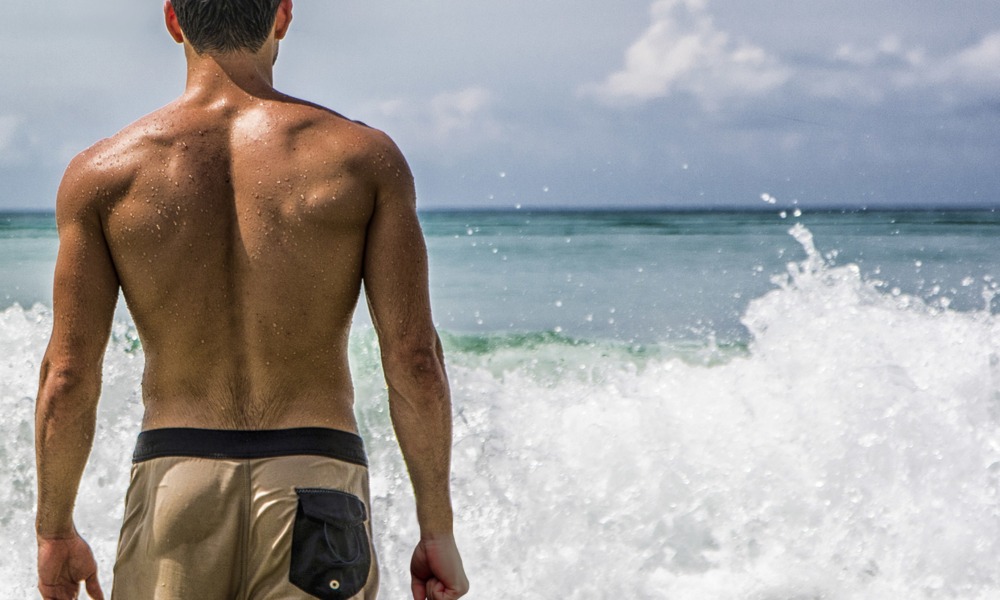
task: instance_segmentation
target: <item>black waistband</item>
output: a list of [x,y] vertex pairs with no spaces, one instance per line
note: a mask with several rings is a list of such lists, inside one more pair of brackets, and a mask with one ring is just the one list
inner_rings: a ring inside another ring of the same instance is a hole
[[304,428],[250,431],[240,430],[217,430],[186,428],[165,428],[144,431],[139,434],[133,457],[136,463],[156,458],[172,456],[232,459],[245,459],[266,458],[295,455],[320,455],[360,465],[368,466],[362,439],[354,433],[328,428]]

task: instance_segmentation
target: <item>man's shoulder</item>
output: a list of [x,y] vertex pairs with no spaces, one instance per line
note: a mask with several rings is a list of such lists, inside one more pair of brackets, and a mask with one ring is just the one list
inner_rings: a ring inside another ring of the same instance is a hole
[[343,118],[348,123],[342,126],[349,129],[350,133],[347,137],[357,165],[370,175],[377,183],[388,177],[395,177],[404,173],[409,177],[409,167],[402,152],[395,142],[386,132],[360,121]]
[[66,208],[80,208],[119,196],[127,190],[135,177],[137,161],[134,151],[136,144],[131,143],[131,135],[123,131],[111,137],[100,140],[78,154],[71,160],[64,173],[57,198],[57,210],[62,206]]
[[329,108],[312,102],[290,97],[286,97],[295,112],[313,125],[312,129],[318,133],[332,144],[345,145],[354,153],[368,158],[383,155],[402,158],[401,152],[390,136],[383,131],[360,120],[351,118]]
[[120,179],[127,179],[134,175],[135,169],[145,162],[150,151],[154,150],[156,146],[157,131],[163,131],[162,123],[169,111],[165,108],[149,114],[128,125],[109,137],[99,140],[78,154],[71,160],[66,172],[67,177],[101,178],[107,183]]
[[383,190],[390,186],[396,186],[401,182],[406,186],[412,187],[412,175],[408,164],[402,152],[393,139],[385,132],[362,121],[351,119],[324,107],[313,105],[317,115],[310,147],[335,156],[336,160],[330,163],[345,167],[377,190]]
[[149,163],[151,155],[159,145],[158,141],[162,136],[163,124],[171,111],[169,106],[142,117],[109,137],[99,140],[75,156],[67,166],[60,189],[60,200],[76,198],[80,201],[118,198],[128,190],[142,166]]

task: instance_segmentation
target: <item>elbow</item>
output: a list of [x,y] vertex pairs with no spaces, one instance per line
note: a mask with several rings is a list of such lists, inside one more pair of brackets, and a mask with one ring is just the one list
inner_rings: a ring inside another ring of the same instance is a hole
[[440,342],[435,334],[428,339],[417,343],[404,343],[388,349],[383,353],[383,363],[387,381],[392,388],[404,392],[411,392],[404,395],[431,398],[446,398],[448,394],[448,385]]
[[91,377],[87,377],[90,370],[81,365],[69,360],[59,360],[47,357],[42,362],[40,373],[40,384],[43,389],[50,388],[67,391],[83,387]]
[[86,368],[68,361],[58,361],[47,358],[42,363],[40,375],[38,400],[36,409],[39,416],[52,418],[68,410],[75,412],[79,410],[94,410],[99,396],[101,383],[100,371]]

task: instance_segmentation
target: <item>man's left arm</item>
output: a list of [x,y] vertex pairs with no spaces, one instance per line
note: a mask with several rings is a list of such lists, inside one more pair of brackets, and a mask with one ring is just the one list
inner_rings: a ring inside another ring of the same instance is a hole
[[96,425],[96,411],[100,393],[103,356],[109,336],[119,287],[119,281],[104,233],[100,211],[101,196],[109,192],[107,185],[82,154],[68,168],[57,198],[56,216],[60,243],[56,262],[53,295],[53,331],[41,365],[36,411],[35,435],[38,496],[36,527],[38,546],[39,589],[45,599],[75,598],[81,581],[85,581],[88,594],[94,598],[103,598],[97,579],[97,567],[90,549],[75,531],[73,511],[79,485],[92,446]]

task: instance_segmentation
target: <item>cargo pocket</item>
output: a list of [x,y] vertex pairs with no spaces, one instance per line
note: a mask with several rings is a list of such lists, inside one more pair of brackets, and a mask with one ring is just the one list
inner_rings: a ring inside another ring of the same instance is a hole
[[297,488],[298,504],[293,532],[289,579],[292,584],[314,597],[326,600],[346,600],[361,591],[368,579],[371,562],[371,548],[365,525],[366,517],[365,505],[358,497],[338,490],[311,488]]

